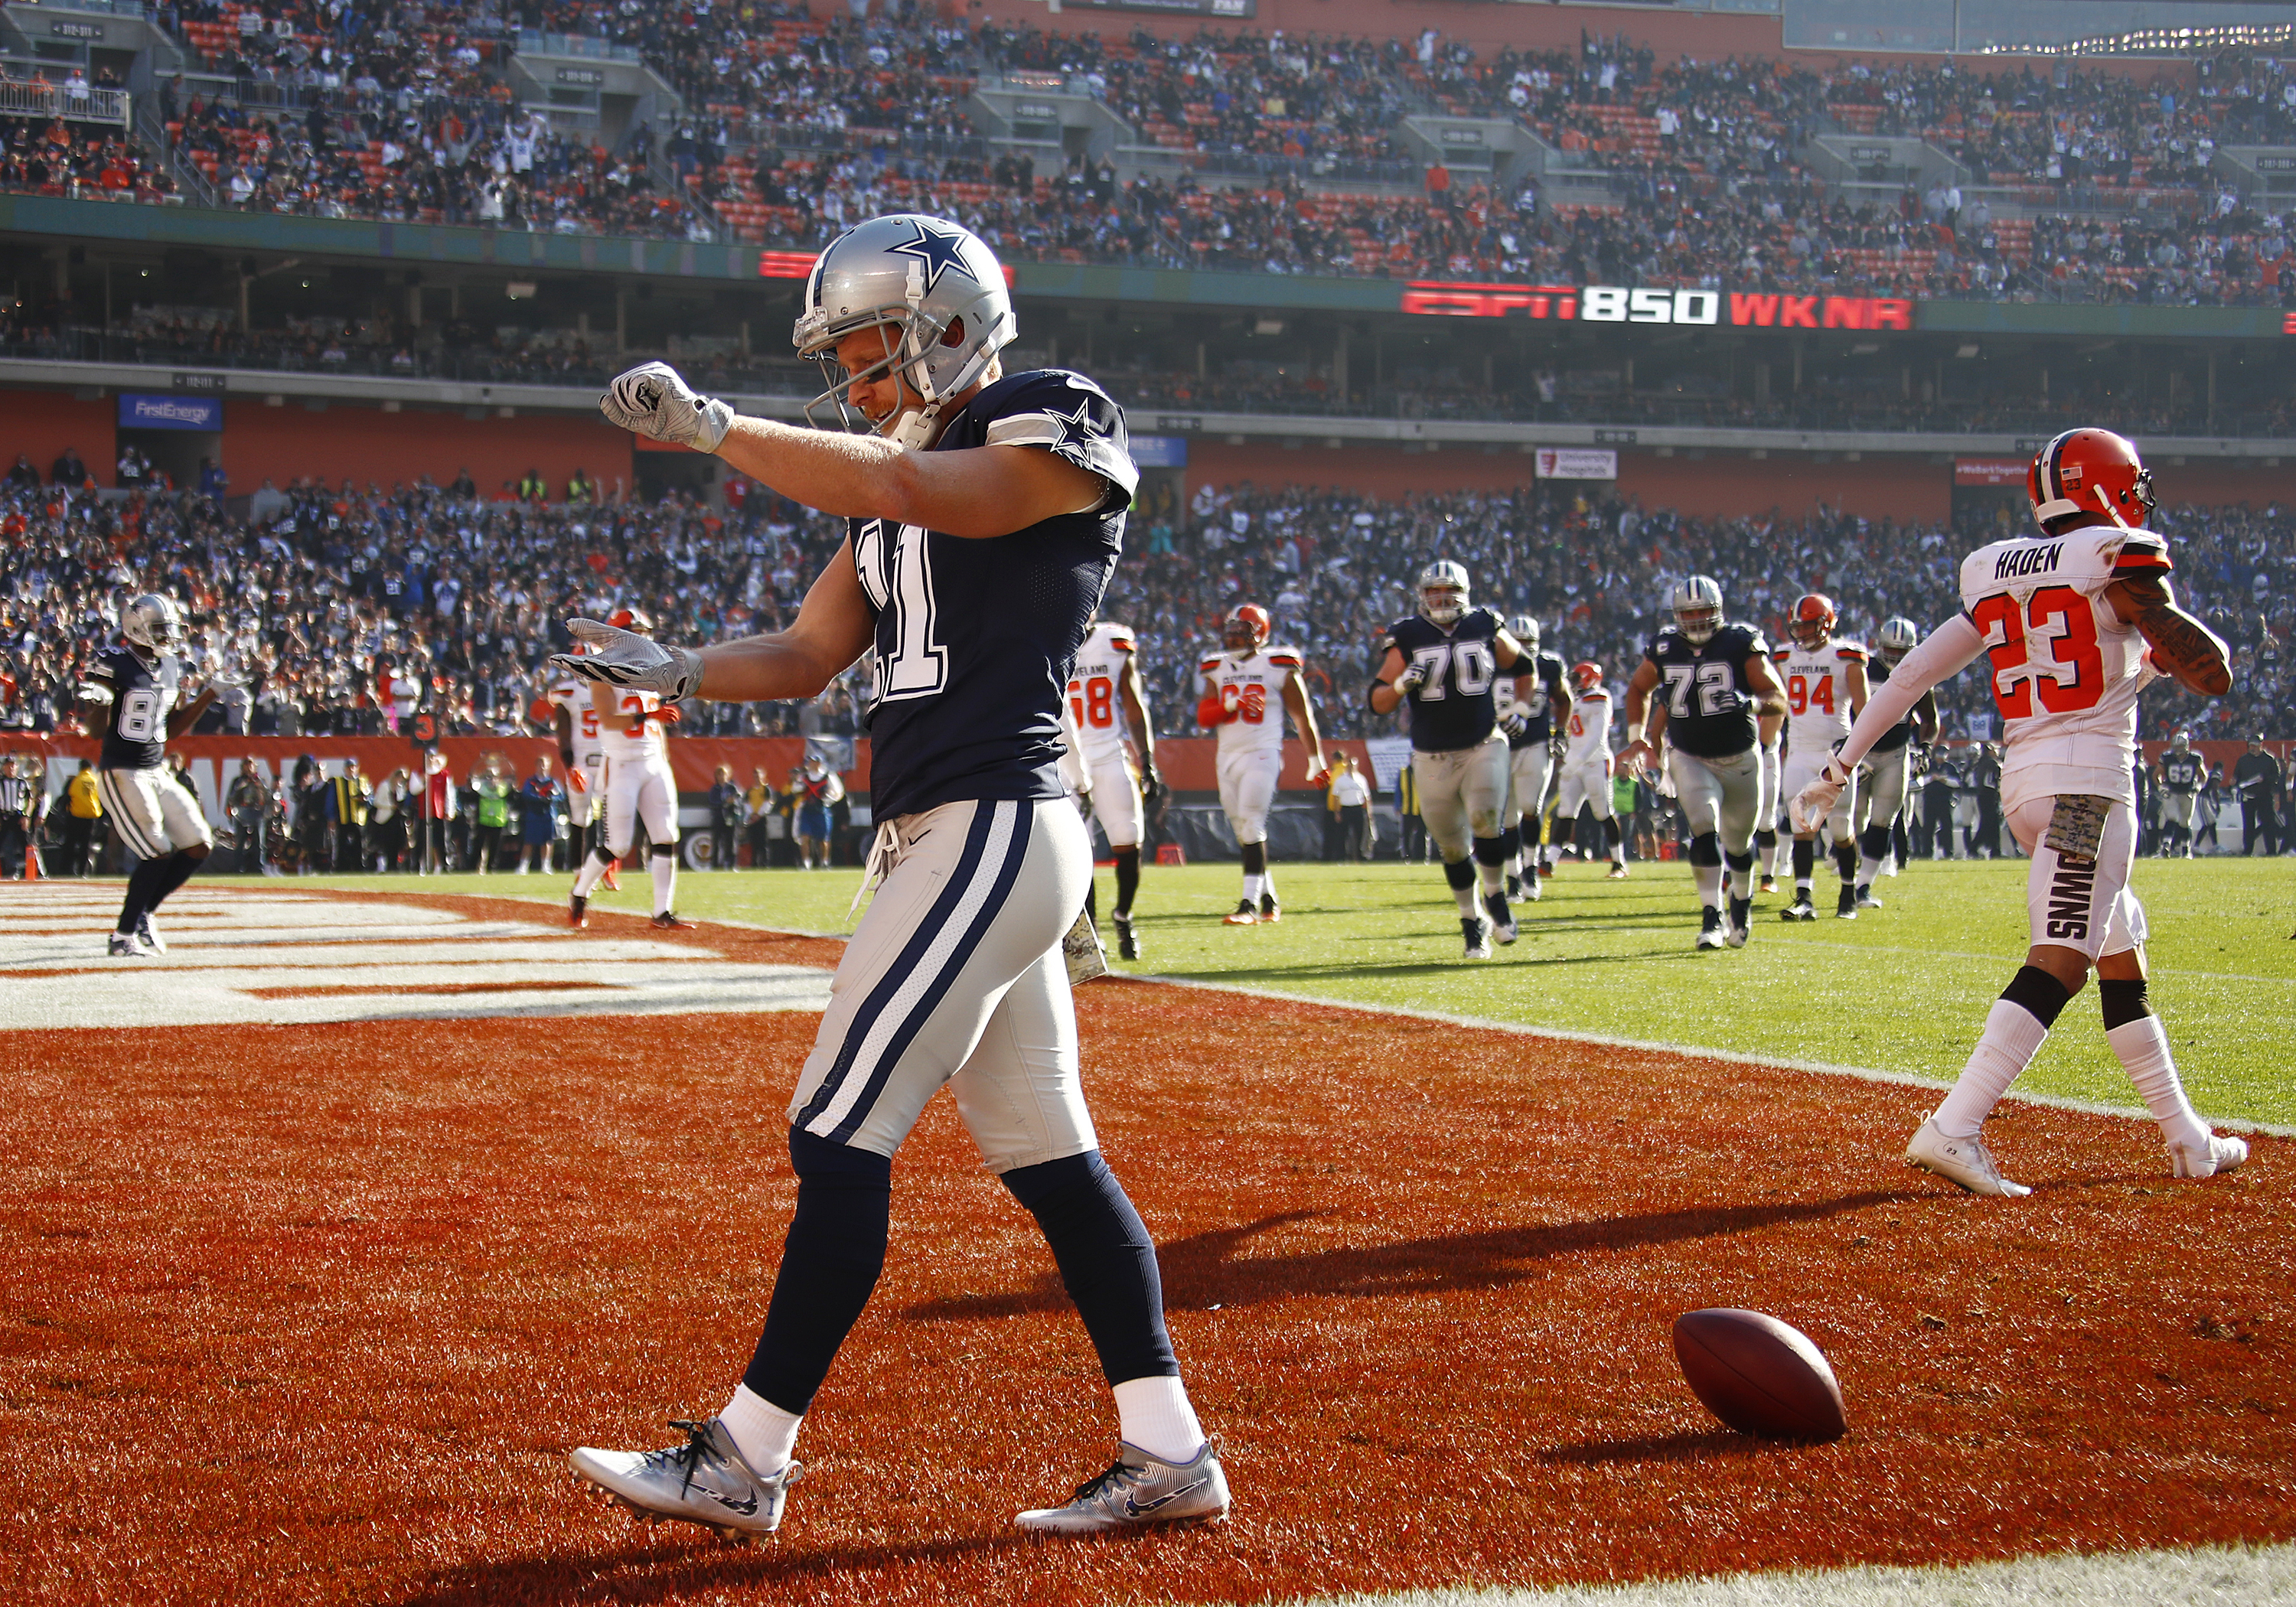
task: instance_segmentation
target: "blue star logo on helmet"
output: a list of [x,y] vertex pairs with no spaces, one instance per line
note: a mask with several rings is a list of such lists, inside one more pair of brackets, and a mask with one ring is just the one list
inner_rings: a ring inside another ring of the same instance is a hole
[[963,231],[937,229],[930,221],[919,217],[908,220],[917,233],[914,240],[888,248],[891,253],[911,257],[924,264],[926,294],[931,294],[945,274],[954,271],[978,283],[980,279],[964,262],[961,250],[965,238]]

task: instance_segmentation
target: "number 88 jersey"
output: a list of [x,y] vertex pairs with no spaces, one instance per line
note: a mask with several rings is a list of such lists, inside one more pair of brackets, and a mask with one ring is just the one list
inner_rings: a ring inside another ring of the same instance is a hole
[[2003,724],[2003,801],[2005,808],[2033,796],[2079,793],[2132,800],[2137,694],[2143,682],[2144,639],[2117,618],[2103,594],[2117,578],[2167,573],[2172,568],[2164,539],[2152,532],[2101,525],[2055,536],[2018,537],[1982,547],[1965,559],[1959,575],[1964,611],[1983,635],[1990,659],[1991,687]]
[[1494,643],[1503,621],[1487,608],[1468,609],[1447,630],[1414,613],[1392,625],[1385,644],[1401,653],[1406,673],[1416,667],[1424,677],[1410,698],[1410,735],[1414,750],[1439,752],[1471,749],[1489,739],[1497,724],[1496,685],[1499,672]]
[[104,732],[99,765],[102,769],[147,770],[160,768],[165,758],[167,717],[176,702],[180,674],[178,662],[173,654],[160,653],[157,664],[148,664],[131,648],[117,648],[101,655],[88,671],[86,682],[111,693],[110,715]]

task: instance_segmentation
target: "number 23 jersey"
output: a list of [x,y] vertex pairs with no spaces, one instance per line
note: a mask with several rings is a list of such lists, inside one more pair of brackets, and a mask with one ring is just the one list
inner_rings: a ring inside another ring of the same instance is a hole
[[1769,650],[1755,627],[1727,622],[1702,644],[1693,644],[1671,625],[1660,630],[1645,649],[1645,656],[1659,668],[1661,681],[1652,695],[1663,701],[1669,715],[1663,730],[1669,743],[1683,752],[1704,758],[1727,758],[1750,750],[1757,737],[1754,704],[1744,666],[1750,658],[1767,656]]
[[1424,678],[1410,699],[1410,736],[1414,750],[1436,752],[1459,750],[1477,746],[1491,737],[1497,717],[1495,686],[1499,675],[1494,641],[1503,624],[1496,615],[1485,608],[1468,609],[1447,630],[1414,613],[1391,625],[1386,644],[1401,653],[1406,673],[1414,665],[1424,669]]
[[2060,536],[2021,537],[1983,546],[1964,560],[1959,577],[1964,611],[1986,639],[1992,693],[2003,724],[2002,799],[2005,808],[2035,796],[2077,793],[2133,802],[2137,693],[2144,681],[2143,637],[2117,619],[2103,594],[2116,579],[2168,573],[2172,567],[2164,538],[2150,531],[2093,526]]
[[965,538],[876,519],[848,521],[853,562],[875,622],[876,697],[864,718],[872,744],[872,808],[881,821],[961,800],[1059,798],[1063,792],[1056,762],[1063,748],[1059,715],[1077,651],[1114,565],[1138,471],[1128,455],[1123,411],[1088,379],[1067,371],[1038,370],[1009,376],[986,387],[953,416],[932,451],[1012,445],[1048,451],[1098,475],[1107,490],[1096,505],[996,537]]
[[86,681],[107,689],[112,695],[98,765],[104,769],[156,770],[164,761],[167,740],[166,721],[177,699],[180,670],[175,655],[161,653],[156,665],[147,664],[134,650],[123,647],[102,653],[87,672]]

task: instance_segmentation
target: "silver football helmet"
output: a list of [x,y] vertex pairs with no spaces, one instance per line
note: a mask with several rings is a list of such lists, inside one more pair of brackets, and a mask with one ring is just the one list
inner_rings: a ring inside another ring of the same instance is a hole
[[[812,268],[791,338],[800,355],[820,362],[828,386],[804,408],[808,422],[824,427],[831,406],[839,426],[856,429],[847,396],[853,382],[896,374],[922,404],[866,423],[871,430],[903,444],[918,447],[930,442],[941,409],[948,398],[980,380],[1017,329],[1003,267],[981,239],[955,222],[916,214],[891,214],[870,219],[849,230],[824,250]],[[879,330],[884,354],[857,372],[848,372],[836,356],[840,342],[857,331]]]
[[2171,748],[2175,752],[2182,754],[2189,751],[2191,747],[2191,738],[2188,732],[2180,730],[2175,733],[2171,740]]
[[1415,585],[1419,613],[1435,626],[1447,629],[1464,615],[1469,605],[1469,575],[1464,565],[1453,561],[1438,561],[1426,565],[1418,575]]
[[1702,644],[1712,638],[1723,621],[1723,594],[1718,582],[1710,577],[1694,574],[1673,586],[1669,604],[1677,628],[1684,638],[1693,644]]
[[1886,660],[1894,665],[1920,643],[1920,635],[1917,626],[1910,619],[1901,617],[1892,617],[1882,624],[1877,638],[1877,650]]
[[1508,631],[1526,653],[1535,655],[1538,650],[1540,639],[1540,627],[1536,618],[1526,613],[1515,616],[1508,622]]
[[161,594],[147,593],[132,599],[121,614],[120,634],[127,642],[154,653],[178,652],[186,644],[181,615],[173,600]]

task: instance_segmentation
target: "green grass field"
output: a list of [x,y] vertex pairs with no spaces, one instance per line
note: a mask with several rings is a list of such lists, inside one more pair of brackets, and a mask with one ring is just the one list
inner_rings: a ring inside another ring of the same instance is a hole
[[[2013,972],[2025,945],[2024,863],[1922,862],[1877,889],[1888,907],[1850,922],[1780,922],[1778,898],[1757,901],[1753,941],[1743,951],[1694,951],[1695,908],[1686,866],[1639,865],[1632,880],[1611,883],[1597,866],[1564,865],[1540,903],[1521,911],[1522,939],[1488,963],[1463,963],[1456,910],[1434,866],[1285,865],[1276,867],[1286,918],[1277,927],[1227,928],[1218,919],[1235,900],[1240,873],[1232,864],[1147,871],[1138,906],[1144,961],[1118,969],[1371,1004],[1459,1013],[1526,1025],[1951,1078],[1958,1071],[1991,1001]],[[2152,923],[2152,992],[2197,1105],[2215,1117],[2296,1124],[2290,1035],[2296,986],[2296,860],[2143,861],[2136,880]],[[681,913],[783,928],[843,933],[858,872],[682,873],[677,895]],[[2020,1088],[2127,1106],[2135,1101],[2083,993]],[[336,885],[562,898],[567,877],[347,878]],[[624,893],[600,897],[600,908],[650,908],[645,874],[626,870]],[[1821,865],[1820,910],[1833,906],[1831,871]],[[1111,873],[1099,873],[1102,910],[1113,896]]]

